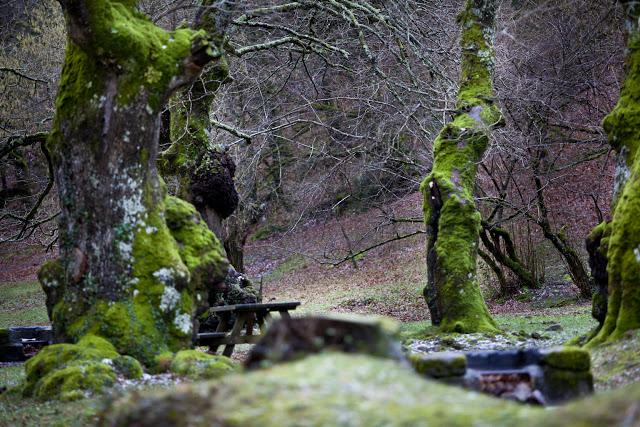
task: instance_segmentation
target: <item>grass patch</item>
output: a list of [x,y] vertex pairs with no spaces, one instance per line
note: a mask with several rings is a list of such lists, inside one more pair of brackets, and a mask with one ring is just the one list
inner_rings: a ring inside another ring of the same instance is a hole
[[297,254],[288,258],[267,275],[265,276],[265,280],[272,281],[278,281],[282,279],[285,275],[292,273],[296,271],[304,268],[308,265],[308,261],[304,256]]
[[[516,333],[525,333],[529,335],[535,332],[545,335],[553,334],[558,335],[565,341],[586,334],[598,324],[591,316],[590,311],[590,307],[571,308],[571,313],[556,315],[524,315],[520,314],[512,315],[504,315],[494,316],[500,328],[506,331]],[[552,329],[559,324],[561,329],[553,331],[547,329]]]
[[98,413],[105,407],[104,398],[85,399],[73,402],[46,401],[46,402],[23,398],[18,389],[13,389],[0,395],[0,426],[49,426],[72,427],[79,426],[96,425],[98,421]]
[[[589,307],[574,308],[571,313],[555,315],[524,315],[520,314],[514,315],[494,315],[493,317],[504,332],[525,335],[531,335],[535,333],[545,336],[554,335],[557,341],[565,342],[587,333],[598,324],[591,316]],[[400,337],[403,342],[412,339],[422,339],[437,334],[439,330],[428,321],[402,323],[400,330]]]
[[12,326],[24,326],[42,324],[48,324],[49,320],[46,312],[45,301],[45,296],[38,282],[18,282],[4,283],[0,284],[0,328],[4,328]]
[[0,388],[3,387],[11,388],[16,386],[20,384],[23,380],[25,376],[24,368],[24,364],[14,364],[10,365],[0,366]]
[[421,284],[402,282],[383,283],[355,288],[326,289],[318,298],[310,298],[296,311],[302,313],[319,313],[336,310],[345,311],[371,311],[377,314],[384,314],[407,303],[407,298],[422,300],[421,292],[422,288]]
[[590,350],[592,357],[592,364],[595,381],[595,386],[597,390],[603,390],[617,388],[631,383],[640,381],[640,336],[640,330],[631,330],[626,333],[618,340],[612,343],[603,344]]

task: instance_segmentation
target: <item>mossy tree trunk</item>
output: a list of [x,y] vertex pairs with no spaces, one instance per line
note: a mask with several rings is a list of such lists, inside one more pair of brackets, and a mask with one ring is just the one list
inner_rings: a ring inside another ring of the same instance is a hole
[[617,105],[605,119],[603,124],[611,145],[618,153],[612,210],[612,218],[609,223],[599,225],[592,236],[594,240],[600,240],[606,255],[608,282],[608,301],[604,321],[597,335],[588,342],[589,346],[618,339],[627,331],[640,328],[640,30],[639,26],[640,4],[634,1],[621,1],[627,13],[628,46],[625,63],[626,76]]
[[[235,165],[232,158],[225,152],[224,148],[211,142],[210,107],[220,86],[228,80],[228,63],[222,59],[208,66],[197,81],[188,89],[176,95],[176,107],[172,108],[170,114],[170,147],[162,153],[159,164],[163,175],[174,189],[178,196],[194,204],[209,226],[220,240],[224,240],[222,222],[234,212],[238,204],[238,195],[234,183]],[[222,34],[218,38],[222,42]]]
[[203,32],[184,28],[169,33],[156,26],[138,11],[135,1],[96,0],[61,0],[69,36],[56,104],[56,113],[49,145],[53,158],[61,208],[60,227],[60,257],[42,268],[39,277],[47,296],[47,307],[53,324],[56,341],[76,341],[86,334],[100,335],[113,343],[117,351],[150,364],[157,353],[191,346],[196,307],[207,303],[207,290],[224,278],[227,266],[220,243],[204,224],[194,207],[179,199],[167,197],[165,187],[157,172],[156,163],[162,106],[173,91],[193,80],[207,63],[219,57],[220,47]]
[[421,187],[424,198],[424,216],[428,232],[427,251],[428,283],[423,291],[431,314],[432,323],[445,331],[467,332],[496,331],[497,327],[486,307],[476,276],[476,265],[481,218],[474,201],[477,166],[487,147],[491,128],[501,123],[502,117],[494,101],[492,78],[495,57],[493,45],[496,4],[495,0],[468,0],[458,18],[462,33],[461,39],[462,57],[460,87],[456,105],[457,111],[452,121],[444,127],[434,142],[434,161],[431,173],[424,180]]

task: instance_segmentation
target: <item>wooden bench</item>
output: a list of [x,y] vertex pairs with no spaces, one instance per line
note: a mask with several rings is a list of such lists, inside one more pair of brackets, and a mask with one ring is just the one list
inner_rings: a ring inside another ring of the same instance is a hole
[[[222,355],[230,357],[236,344],[256,344],[265,332],[265,326],[271,317],[271,313],[278,312],[282,318],[290,318],[289,311],[294,310],[299,306],[301,302],[281,302],[279,303],[251,304],[242,304],[214,307],[208,310],[211,314],[215,314],[219,318],[219,322],[215,332],[207,332],[199,333],[195,345],[209,346],[210,352],[215,353],[220,345],[226,345]],[[229,328],[229,320],[232,315],[235,315],[235,322]],[[254,328],[257,324],[261,333],[254,336]]]

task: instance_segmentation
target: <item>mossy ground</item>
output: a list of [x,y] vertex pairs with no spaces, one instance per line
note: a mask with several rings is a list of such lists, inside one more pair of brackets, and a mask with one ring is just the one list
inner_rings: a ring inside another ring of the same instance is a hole
[[638,421],[638,414],[632,412],[640,395],[640,384],[614,394],[598,396],[594,399],[579,401],[564,408],[550,411],[492,398],[423,379],[407,368],[392,361],[365,356],[327,353],[308,357],[303,360],[241,375],[230,375],[218,383],[204,383],[183,387],[171,393],[131,397],[121,400],[108,410],[106,425],[127,425],[152,426],[162,421],[180,425],[209,425],[214,424],[252,426],[343,426],[386,425],[391,426],[436,425],[454,426],[483,425],[515,426],[526,425],[579,425],[584,426],[623,425],[625,420]]

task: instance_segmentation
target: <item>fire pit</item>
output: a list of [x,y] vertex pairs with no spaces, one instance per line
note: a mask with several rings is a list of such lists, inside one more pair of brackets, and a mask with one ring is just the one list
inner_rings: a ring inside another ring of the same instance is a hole
[[555,347],[548,349],[530,349],[498,351],[468,352],[464,353],[446,352],[426,354],[415,353],[410,356],[410,360],[417,371],[425,376],[497,396],[525,403],[545,405],[553,405],[592,393],[593,389],[593,380],[590,370],[590,357],[588,352],[576,347]]
[[21,362],[36,354],[42,347],[51,344],[52,340],[52,332],[51,327],[41,326],[30,326],[28,327],[14,327],[6,329],[0,329],[0,362]]

